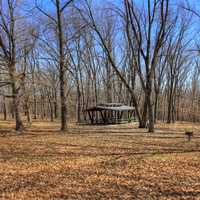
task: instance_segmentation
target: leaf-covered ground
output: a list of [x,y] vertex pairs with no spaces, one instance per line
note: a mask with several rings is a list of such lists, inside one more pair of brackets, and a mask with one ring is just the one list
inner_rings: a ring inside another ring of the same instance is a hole
[[[195,199],[200,199],[200,125],[191,126],[191,124],[183,123],[171,125],[158,124],[156,127],[156,133],[152,134],[148,133],[143,129],[137,129],[137,124],[130,124],[103,126],[80,126],[70,123],[68,135],[59,133],[59,123],[39,122],[34,122],[32,128],[27,128],[23,135],[18,135],[10,128],[14,126],[12,121],[0,121],[0,199],[15,199],[19,200],[40,199],[51,199],[55,200],[68,199],[138,199],[186,199],[190,200]],[[190,143],[184,135],[184,130],[192,130],[195,132],[194,137]]]

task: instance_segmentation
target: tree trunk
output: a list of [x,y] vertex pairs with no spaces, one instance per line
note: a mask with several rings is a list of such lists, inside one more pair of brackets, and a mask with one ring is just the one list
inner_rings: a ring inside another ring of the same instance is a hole
[[58,111],[57,106],[58,108],[57,103],[57,93],[55,88],[54,96],[55,94],[54,99],[55,99],[54,104],[54,118],[57,119],[58,117]]
[[[32,122],[31,117],[30,109],[29,98],[27,97],[25,97],[25,111],[27,118],[27,120],[29,124],[30,126]],[[25,89],[24,92],[26,92]]]
[[77,90],[76,105],[76,114],[77,122],[79,123],[81,120],[81,93],[79,85],[79,83],[77,83]]
[[62,19],[60,7],[60,0],[56,0],[57,16],[57,26],[58,36],[59,54],[59,69],[60,87],[60,91],[61,109],[61,131],[66,131],[67,129],[67,113],[66,96],[65,92],[66,88],[65,75],[64,56],[64,43],[62,27]]
[[14,107],[14,103],[12,98],[12,104],[10,106],[10,111],[12,120],[13,119],[15,119]]
[[150,78],[148,78],[147,81],[146,96],[147,100],[148,114],[149,123],[148,126],[148,131],[152,133],[154,132],[154,119],[153,108],[153,104],[151,99],[152,87],[152,83]]
[[157,112],[158,108],[158,98],[159,92],[156,91],[155,94],[155,99],[154,112],[154,121],[155,125],[157,121],[157,114],[158,110]]
[[34,85],[34,89],[33,100],[33,118],[36,119],[37,119],[37,103],[36,94],[35,87]]
[[148,107],[147,102],[147,98],[145,97],[144,105],[143,106],[143,110],[142,114],[141,121],[139,121],[139,128],[146,128],[147,120],[147,115],[148,109],[147,105]]
[[149,95],[148,98],[148,102],[147,100],[148,104],[148,110],[149,124],[148,131],[153,133],[154,131],[154,119],[153,110],[153,106],[151,101],[151,97]]
[[168,99],[168,103],[167,118],[167,123],[171,123],[171,119],[172,115],[171,116],[172,112],[172,103],[173,99],[172,92],[172,88],[170,87],[169,95]]
[[17,91],[15,83],[12,83],[12,88],[13,100],[13,104],[15,116],[16,125],[15,129],[18,131],[22,131],[24,128],[21,118],[19,106],[20,106],[20,98],[18,93],[18,89]]
[[6,100],[5,96],[3,96],[3,110],[4,116],[4,120],[7,120],[7,113]]
[[112,88],[111,73],[111,67],[109,63],[109,60],[107,60],[106,63],[106,99],[107,103],[111,103],[112,101]]
[[27,120],[30,125],[31,125],[32,122],[31,117],[30,109],[28,103],[26,103],[26,108]]
[[51,97],[49,100],[50,112],[50,119],[52,123],[54,120],[54,114],[53,109],[53,105],[51,101]]
[[22,131],[24,128],[21,118],[19,106],[20,106],[20,98],[19,94],[20,86],[17,87],[16,82],[16,71],[15,64],[11,63],[9,67],[9,72],[10,78],[12,82],[11,86],[12,90],[13,102],[13,111],[15,112],[13,112],[15,116],[16,125],[15,129],[18,131]]

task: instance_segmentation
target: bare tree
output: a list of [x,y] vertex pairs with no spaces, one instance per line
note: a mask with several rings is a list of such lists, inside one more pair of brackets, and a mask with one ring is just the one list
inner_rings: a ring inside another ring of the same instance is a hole
[[[16,57],[17,57],[16,53],[17,47],[16,28],[16,6],[17,2],[13,0],[7,0],[5,5],[5,0],[4,2],[0,1],[0,30],[1,28],[0,35],[0,44],[1,52],[5,61],[6,67],[7,65],[12,90],[13,104],[15,116],[16,124],[16,130],[19,131],[23,130],[23,124],[21,119],[20,110],[20,85],[21,79],[25,75],[17,73],[17,68],[16,66],[17,62]],[[5,12],[7,12],[7,17],[5,17]],[[7,8],[5,11],[5,7]]]
[[64,11],[71,2],[72,4],[72,0],[65,1],[62,6],[60,0],[56,0],[52,2],[55,7],[56,13],[56,17],[51,16],[51,14],[43,10],[36,4],[36,6],[40,12],[47,16],[49,20],[53,23],[56,28],[57,33],[56,35],[58,46],[58,57],[57,59],[59,67],[59,72],[60,90],[61,110],[61,131],[66,131],[67,129],[67,113],[66,94],[66,87],[67,87],[65,78],[66,70],[65,53],[64,44],[65,40],[64,42],[63,22],[63,13]]

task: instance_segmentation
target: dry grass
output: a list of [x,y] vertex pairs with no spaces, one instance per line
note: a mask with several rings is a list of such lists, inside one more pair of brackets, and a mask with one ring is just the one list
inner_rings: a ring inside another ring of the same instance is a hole
[[[52,199],[56,200],[67,199],[169,199],[200,199],[200,124],[193,127],[188,123],[169,125],[157,124],[156,133],[152,134],[147,133],[145,129],[137,129],[135,124],[131,124],[104,126],[78,126],[70,123],[69,134],[59,134],[59,123],[38,122],[34,122],[32,128],[27,129],[23,135],[18,135],[10,129],[13,125],[12,121],[0,122],[1,129],[0,134],[0,199],[22,199],[26,200],[33,199]],[[195,134],[191,142],[187,142],[184,134],[184,130],[194,128]]]

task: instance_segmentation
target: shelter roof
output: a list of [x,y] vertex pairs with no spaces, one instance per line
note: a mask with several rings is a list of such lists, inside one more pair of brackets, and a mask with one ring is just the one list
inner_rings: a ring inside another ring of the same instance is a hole
[[104,110],[117,111],[131,111],[135,110],[135,108],[130,106],[124,105],[120,103],[107,103],[103,104],[99,104],[96,106],[86,109],[86,111],[100,111]]

